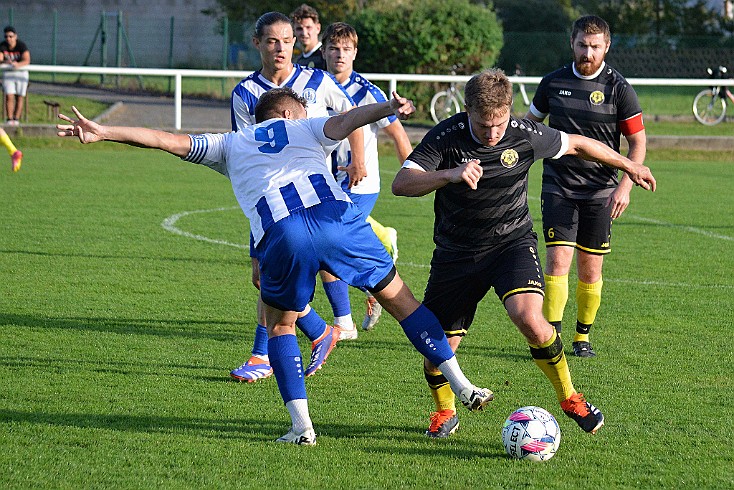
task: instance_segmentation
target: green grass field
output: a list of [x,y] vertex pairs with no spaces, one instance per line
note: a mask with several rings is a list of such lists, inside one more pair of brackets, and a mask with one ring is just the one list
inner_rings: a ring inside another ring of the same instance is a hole
[[[497,398],[485,413],[460,412],[461,428],[450,440],[428,440],[423,434],[433,405],[423,379],[421,362],[394,320],[385,315],[374,331],[338,345],[322,372],[307,381],[311,412],[319,438],[314,448],[278,445],[273,442],[290,424],[273,378],[251,386],[230,381],[227,373],[248,357],[255,319],[255,289],[249,284],[250,264],[245,247],[248,228],[224,177],[161,153],[103,144],[91,147],[27,144],[22,171],[12,175],[7,164],[0,173],[3,204],[0,222],[0,477],[3,488],[732,488],[734,388],[734,278],[734,167],[731,153],[651,151],[648,160],[660,187],[654,195],[635,188],[630,208],[614,227],[613,252],[606,262],[604,299],[592,336],[597,359],[568,358],[576,387],[605,412],[607,424],[596,436],[587,435],[561,413],[550,385],[533,363],[524,341],[511,324],[493,293],[488,295],[458,356],[470,380],[494,390]],[[388,157],[383,162],[383,193],[373,216],[400,231],[399,270],[419,298],[425,285],[432,248],[432,198],[396,198],[388,190],[398,162]],[[505,458],[499,434],[505,416],[522,405],[541,405],[557,416],[563,435],[558,455],[542,465]],[[539,217],[540,164],[535,165],[531,181],[531,211]],[[570,347],[574,301],[572,292],[566,315],[565,343]],[[313,306],[331,319],[323,292],[319,286]],[[353,291],[354,318],[362,318],[361,295]],[[183,234],[171,233],[161,225],[166,219]]]

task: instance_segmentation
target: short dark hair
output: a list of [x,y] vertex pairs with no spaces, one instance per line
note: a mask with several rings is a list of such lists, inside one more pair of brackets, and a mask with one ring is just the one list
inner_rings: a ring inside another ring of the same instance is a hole
[[16,29],[12,26],[9,25],[4,28],[4,33],[13,32],[11,33],[17,34],[17,33]]
[[304,3],[297,8],[290,14],[290,18],[292,22],[300,22],[301,20],[309,18],[312,19],[315,24],[319,24],[319,16],[318,11],[314,8]]
[[579,33],[582,32],[586,34],[603,34],[604,38],[607,43],[611,42],[611,34],[609,24],[603,19],[594,15],[587,15],[581,17],[574,22],[571,35],[571,39],[574,40]]
[[278,12],[273,11],[264,14],[257,19],[255,26],[254,36],[259,39],[263,36],[263,32],[266,27],[279,23],[283,23],[290,24],[291,22],[289,18],[285,14]]
[[483,117],[494,117],[503,115],[511,108],[513,95],[511,82],[509,80],[503,70],[494,68],[485,70],[473,76],[466,84],[464,89],[465,93],[465,104],[468,110]]
[[286,109],[294,109],[297,104],[302,106],[305,110],[307,103],[306,99],[300,96],[292,89],[288,87],[283,87],[270,90],[261,95],[255,107],[255,117],[257,124],[272,118],[282,117],[282,111]]
[[342,22],[337,22],[329,25],[324,32],[322,38],[323,45],[332,44],[341,41],[351,41],[356,49],[357,48],[358,42],[358,36],[356,30],[349,24]]

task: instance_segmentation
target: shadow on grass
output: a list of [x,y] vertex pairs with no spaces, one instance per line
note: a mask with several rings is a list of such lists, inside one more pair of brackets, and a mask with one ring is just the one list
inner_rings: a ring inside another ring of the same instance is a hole
[[143,256],[108,255],[98,254],[88,254],[61,252],[51,252],[27,250],[4,250],[0,249],[0,254],[9,254],[28,255],[42,257],[57,257],[97,259],[108,260],[112,259],[125,260],[153,261],[170,262],[178,263],[183,262],[199,264],[229,264],[240,267],[251,262],[248,256],[243,251],[241,259],[208,258],[198,257],[182,257],[178,256],[172,257],[158,256],[160,257]]
[[[8,356],[0,358],[0,366],[11,368],[35,368],[42,369],[49,374],[59,374],[67,372],[79,372],[80,368],[86,372],[93,373],[164,377],[180,378],[194,381],[217,382],[234,382],[225,368],[221,366],[209,365],[179,364],[168,362],[144,362],[140,361],[130,362],[105,360],[102,364],[97,358],[91,359],[80,359],[37,357]],[[193,375],[191,371],[205,372],[214,371],[221,372],[219,376],[205,375]]]
[[[507,339],[503,338],[497,340],[497,346],[473,345],[471,340],[463,340],[456,355],[460,358],[464,356],[474,356],[500,358],[517,361],[528,361],[532,359],[525,341],[517,333],[517,338],[509,343]],[[397,349],[405,349],[416,352],[402,331],[395,330],[394,341],[369,339],[369,334],[361,334],[357,342],[339,342],[339,349],[351,349],[367,351],[375,351],[375,356],[384,356],[385,351],[391,351]]]
[[243,322],[234,320],[215,320],[169,319],[164,318],[156,319],[88,317],[53,317],[0,313],[0,325],[13,325],[23,327],[99,332],[127,335],[131,334],[167,337],[178,337],[192,339],[207,339],[221,341],[241,340],[242,334],[242,329],[222,331],[209,330],[206,326],[217,325],[239,327]]
[[[72,413],[50,413],[0,409],[0,424],[30,424],[57,427],[69,427],[79,429],[101,429],[131,432],[173,434],[190,433],[200,437],[220,439],[246,439],[252,442],[272,442],[287,430],[287,424],[282,420],[270,420],[265,417],[254,419],[210,419],[187,417],[169,417],[117,414]],[[480,457],[505,458],[504,453],[482,446],[472,447],[462,444],[458,448],[456,443],[448,444],[424,437],[422,428],[407,426],[393,426],[381,424],[330,424],[327,430],[317,432],[320,438],[347,439],[363,439],[361,451],[388,454],[397,453],[423,455],[429,452],[454,458],[471,458]],[[400,442],[411,444],[419,443],[418,447],[399,447]],[[373,440],[375,444],[370,444],[369,440]]]

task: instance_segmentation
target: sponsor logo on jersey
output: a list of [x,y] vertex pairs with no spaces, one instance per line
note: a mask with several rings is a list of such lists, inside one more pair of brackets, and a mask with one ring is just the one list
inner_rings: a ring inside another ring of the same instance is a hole
[[561,89],[558,94],[564,96],[571,96],[572,94],[570,90],[568,90]]
[[596,106],[600,105],[604,102],[605,98],[603,92],[597,90],[597,91],[592,92],[589,97],[591,104]]
[[519,160],[519,156],[516,150],[512,149],[508,149],[503,151],[500,157],[501,164],[506,168],[510,168],[514,167]]
[[307,103],[310,104],[316,103],[316,91],[312,88],[308,88],[304,90],[302,94],[301,94],[304,99],[306,99]]
[[512,120],[511,123],[511,127],[516,128],[518,127],[518,122],[514,120]]

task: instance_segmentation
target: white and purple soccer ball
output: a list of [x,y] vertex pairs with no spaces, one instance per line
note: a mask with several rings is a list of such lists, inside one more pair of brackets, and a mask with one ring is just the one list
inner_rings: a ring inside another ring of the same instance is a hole
[[561,435],[559,426],[553,415],[544,409],[536,406],[526,406],[516,410],[506,419],[502,431],[502,438],[505,449],[508,455],[513,458],[538,462],[548,460],[554,456],[559,446]]

